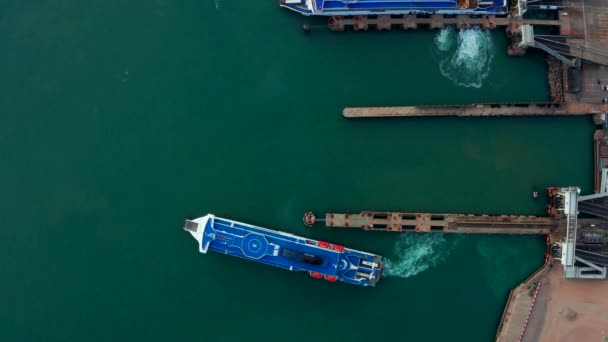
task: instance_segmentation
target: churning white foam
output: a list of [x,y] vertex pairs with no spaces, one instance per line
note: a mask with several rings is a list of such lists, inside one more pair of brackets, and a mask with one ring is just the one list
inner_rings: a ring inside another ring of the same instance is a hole
[[461,30],[456,34],[453,28],[449,27],[440,31],[435,38],[435,44],[440,57],[440,61],[439,65],[442,75],[453,81],[455,84],[466,87],[482,88],[483,80],[488,77],[490,70],[490,65],[494,56],[494,52],[492,40],[489,31],[476,28]]
[[447,241],[441,233],[430,233],[426,234],[416,233],[404,233],[395,244],[394,249],[395,257],[385,260],[385,275],[390,276],[404,278],[408,278],[426,270],[431,267],[444,263],[452,250],[454,250],[459,242],[458,238]]
[[437,48],[441,51],[446,51],[450,50],[453,45],[454,41],[454,34],[455,34],[454,30],[450,25],[446,28],[441,30],[435,37],[435,41]]

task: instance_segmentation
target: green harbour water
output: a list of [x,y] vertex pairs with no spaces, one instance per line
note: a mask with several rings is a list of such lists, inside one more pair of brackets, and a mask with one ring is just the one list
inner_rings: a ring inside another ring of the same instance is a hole
[[[302,16],[278,8],[276,1],[145,1],[7,0],[0,3],[0,190],[0,341],[489,341],[493,338],[509,291],[543,263],[543,237],[418,235],[307,228],[301,223],[303,212],[382,210],[467,213],[543,215],[544,202],[531,200],[532,187],[579,185],[584,193],[592,192],[592,124],[589,117],[441,118],[347,120],[341,117],[342,107],[391,105],[547,101],[545,56],[535,51],[517,59],[506,55],[507,38],[501,31],[473,34],[486,48],[457,41],[453,31],[451,50],[440,51],[437,31],[342,33],[315,30],[309,36],[301,33]],[[386,255],[392,271],[373,289],[328,282],[219,254],[199,255],[195,241],[181,227],[184,218],[208,213]],[[460,61],[442,69],[453,57],[474,58],[477,50],[486,52],[487,63],[477,71],[486,75],[475,88],[457,85]],[[467,52],[458,56],[457,46]]]

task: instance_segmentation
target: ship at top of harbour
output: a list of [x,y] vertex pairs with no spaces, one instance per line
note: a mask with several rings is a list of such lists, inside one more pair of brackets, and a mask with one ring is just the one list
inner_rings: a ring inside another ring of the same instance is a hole
[[324,279],[331,282],[339,281],[362,286],[375,286],[382,276],[384,260],[382,256],[351,249],[340,245],[309,239],[291,234],[259,227],[223,218],[209,214],[193,220],[186,220],[184,227],[198,242],[200,252],[205,253],[210,250],[294,271],[306,271],[312,278]]
[[460,14],[479,15],[502,15],[508,13],[507,0],[280,0],[280,6],[297,12],[307,16],[358,16],[381,15],[435,14],[456,15]]

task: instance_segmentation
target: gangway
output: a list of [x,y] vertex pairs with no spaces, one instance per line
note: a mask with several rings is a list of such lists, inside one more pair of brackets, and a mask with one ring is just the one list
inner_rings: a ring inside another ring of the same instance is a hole
[[[555,40],[551,39],[554,36],[541,35],[537,36],[534,32],[534,26],[530,24],[524,24],[515,29],[514,32],[517,38],[514,44],[515,48],[521,48],[525,49],[529,47],[537,48],[542,50],[569,66],[576,66],[580,62],[570,51],[570,46],[564,43],[562,43],[558,40],[564,40],[559,37]],[[566,49],[560,44],[567,45]]]
[[[585,196],[580,196],[580,187],[569,187],[565,188],[548,188],[548,192],[551,202],[548,207],[550,215],[555,218],[559,218],[565,225],[565,233],[561,229],[562,236],[557,238],[556,244],[561,245],[561,262],[564,267],[564,278],[605,279],[607,276],[608,257],[582,249],[586,245],[585,237],[591,227],[598,230],[605,229],[606,226],[601,218],[608,216],[608,208],[605,208],[607,216],[603,214],[603,208],[597,203],[589,201],[598,201],[608,193]],[[583,218],[579,220],[579,212],[583,212],[600,218]],[[606,189],[605,182],[601,189]]]
[[597,265],[602,266],[608,266],[608,255],[604,254],[597,253],[590,251],[578,248],[576,249],[577,257],[593,263],[597,266]]
[[607,207],[604,201],[590,200],[585,201],[579,201],[579,210],[580,212],[608,219],[608,205]]
[[576,278],[603,279],[607,277],[608,256],[577,248],[578,236],[577,230],[578,226],[578,212],[603,218],[608,218],[608,206],[606,205],[605,198],[608,194],[606,191],[608,179],[608,169],[602,169],[602,177],[601,192],[595,194],[584,196],[579,196],[580,192],[580,188],[576,187],[560,188],[554,188],[549,192],[556,198],[552,202],[557,204],[556,210],[564,214],[566,225],[566,232],[561,245],[561,262],[564,267],[564,274],[565,278]]
[[608,202],[606,197],[608,196],[608,168],[602,168],[601,173],[601,179],[600,183],[599,192],[589,195],[579,197],[579,211],[588,214],[604,218],[608,218]]
[[606,196],[608,196],[608,168],[601,168],[601,179],[600,181],[599,192],[589,195],[579,197],[579,211],[596,216],[606,218],[608,218],[608,202]]
[[558,210],[563,210],[563,212],[566,217],[566,234],[564,242],[563,240],[561,250],[562,254],[561,261],[564,266],[564,272],[565,278],[576,278],[577,274],[575,264],[576,260],[575,256],[576,246],[576,234],[578,210],[578,195],[581,190],[577,187],[571,187],[567,188],[563,188],[558,192],[558,196],[563,196],[563,208],[558,208]]

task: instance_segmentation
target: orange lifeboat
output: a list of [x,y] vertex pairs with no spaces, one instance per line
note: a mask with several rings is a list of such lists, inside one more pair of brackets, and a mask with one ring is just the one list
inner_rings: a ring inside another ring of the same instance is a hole
[[324,278],[326,281],[332,282],[336,282],[337,281],[337,277],[335,276],[333,276],[325,275]]
[[329,248],[329,243],[327,242],[322,241],[318,241],[317,246],[323,248]]
[[321,273],[317,272],[309,272],[310,276],[316,279],[320,279],[324,276]]
[[339,251],[337,252],[342,252],[344,250],[344,246],[338,245],[334,245],[336,244],[332,245],[332,250]]

